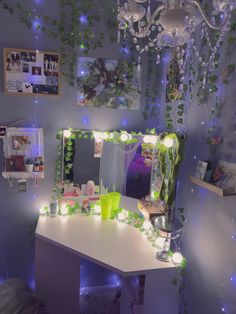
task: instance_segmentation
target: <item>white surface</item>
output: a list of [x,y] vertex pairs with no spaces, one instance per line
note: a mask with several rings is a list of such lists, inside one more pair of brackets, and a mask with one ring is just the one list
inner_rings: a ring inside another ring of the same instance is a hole
[[63,217],[59,216],[54,218],[48,217],[40,217],[38,223],[35,236],[42,237],[46,240],[55,242],[60,246],[62,246],[92,261],[125,275],[143,274],[152,270],[174,267],[171,264],[158,261],[155,257],[156,250],[141,232],[133,227],[123,223],[110,220],[103,220],[98,216],[85,216],[77,214],[77,215]]
[[25,179],[38,177],[36,178],[42,178],[40,179],[44,178],[44,172],[2,172],[2,176],[6,179],[14,178],[17,179]]

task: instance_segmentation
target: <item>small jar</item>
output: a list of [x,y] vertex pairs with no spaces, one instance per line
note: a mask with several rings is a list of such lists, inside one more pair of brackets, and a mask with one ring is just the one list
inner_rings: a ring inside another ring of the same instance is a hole
[[40,170],[39,171],[40,167],[39,162],[35,162],[34,164],[33,171],[35,172],[39,172]]
[[44,164],[42,160],[41,160],[39,164],[39,171],[42,172],[44,171]]

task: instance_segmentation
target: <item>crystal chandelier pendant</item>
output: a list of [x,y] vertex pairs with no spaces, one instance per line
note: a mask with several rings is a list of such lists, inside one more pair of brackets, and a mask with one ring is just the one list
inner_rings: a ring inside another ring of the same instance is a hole
[[[201,40],[205,39],[210,49],[219,48],[224,34],[229,29],[231,11],[236,5],[236,0],[213,0],[213,10],[210,12],[205,12],[205,8],[202,5],[202,1],[196,0],[187,0],[183,1],[177,0],[168,0],[162,1],[140,0],[117,0],[118,14],[118,33],[117,38],[119,43],[122,33],[125,39],[128,33],[133,37],[133,42],[136,48],[139,53],[156,50],[159,55],[159,50],[165,47],[182,47],[191,44],[192,38],[197,27],[202,23]],[[193,51],[202,67],[208,67],[209,71],[215,71],[215,65],[213,60],[206,62],[199,57],[199,53],[194,48]],[[208,31],[210,29],[221,31],[220,38],[213,48]],[[159,64],[159,56],[157,55],[156,63]],[[187,53],[185,59],[189,56]],[[215,16],[217,18],[211,18]]]
[[156,64],[159,64],[160,62],[160,54],[158,53],[156,57]]

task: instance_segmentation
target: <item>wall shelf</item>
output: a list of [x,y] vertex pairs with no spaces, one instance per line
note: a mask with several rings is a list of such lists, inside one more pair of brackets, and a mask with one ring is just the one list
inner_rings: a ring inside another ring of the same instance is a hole
[[195,184],[204,188],[220,196],[229,196],[236,195],[236,192],[234,191],[230,191],[230,189],[224,189],[215,185],[211,183],[206,182],[200,179],[193,176],[190,176],[190,181]]
[[14,178],[15,179],[31,179],[38,178],[43,179],[44,177],[44,172],[2,172],[2,176],[6,179]]

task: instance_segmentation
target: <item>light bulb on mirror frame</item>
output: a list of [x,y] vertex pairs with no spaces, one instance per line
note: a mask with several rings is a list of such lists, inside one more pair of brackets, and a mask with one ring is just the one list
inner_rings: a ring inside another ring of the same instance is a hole
[[171,137],[167,136],[162,140],[162,144],[166,146],[168,148],[172,147],[174,145],[174,141]]
[[72,134],[72,132],[68,129],[69,130],[64,130],[63,132],[63,136],[66,138],[70,138]]
[[149,135],[145,135],[143,138],[143,142],[147,144],[150,143],[150,136]]
[[122,133],[120,136],[120,140],[123,142],[130,140],[129,139],[129,134],[127,133]]

